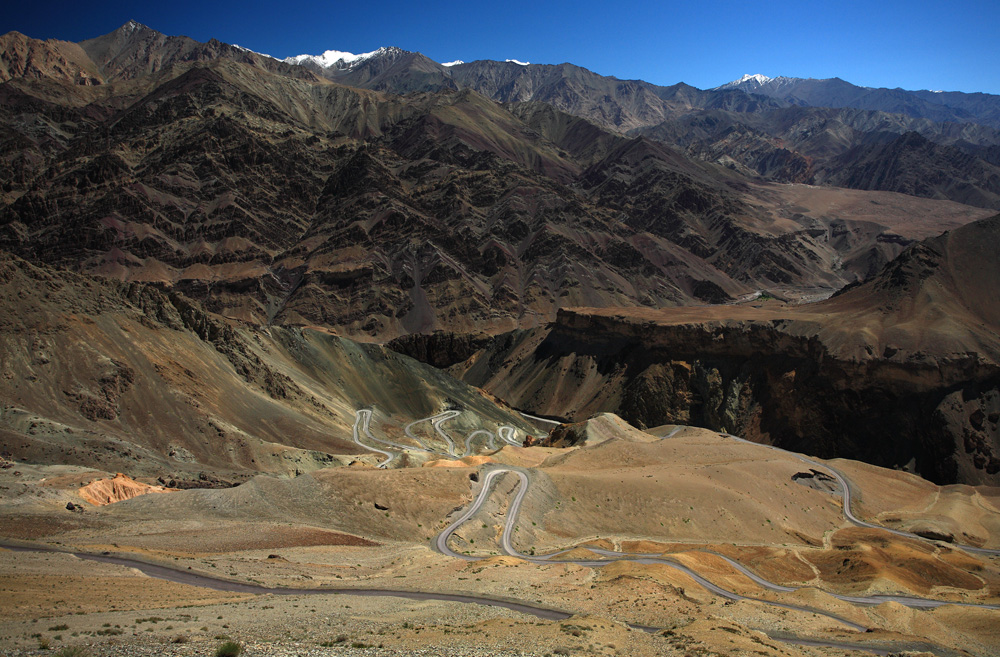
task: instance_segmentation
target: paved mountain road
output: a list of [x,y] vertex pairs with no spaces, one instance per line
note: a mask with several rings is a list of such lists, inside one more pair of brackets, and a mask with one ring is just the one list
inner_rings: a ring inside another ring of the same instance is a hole
[[[498,449],[497,436],[506,444],[520,446],[516,439],[517,428],[507,425],[499,426],[496,434],[490,431],[481,429],[471,432],[464,441],[464,454],[458,454],[455,442],[441,426],[443,422],[453,419],[461,415],[461,411],[449,410],[411,422],[404,427],[404,434],[420,446],[407,445],[383,438],[376,438],[371,431],[372,409],[355,410],[355,422],[353,428],[353,441],[364,449],[381,454],[387,457],[377,466],[384,469],[400,454],[408,450],[440,455],[445,457],[458,458],[472,455],[472,442],[478,436],[485,436],[484,445],[493,450]],[[428,447],[427,443],[413,432],[413,427],[424,422],[430,422],[435,432],[448,446],[446,451]],[[397,448],[399,452],[391,452],[361,441],[361,432],[370,442]]]
[[[450,538],[458,529],[476,514],[489,497],[491,487],[496,478],[504,474],[513,474],[519,478],[519,485],[506,513],[505,523],[500,542],[501,549],[505,554],[536,563],[566,562],[584,566],[599,567],[617,560],[633,560],[638,562],[663,564],[687,574],[710,592],[732,600],[755,600],[771,605],[826,615],[857,629],[864,628],[843,618],[814,609],[748,597],[718,586],[688,567],[670,558],[653,553],[625,553],[589,547],[592,552],[608,558],[600,560],[562,560],[556,559],[568,549],[545,555],[524,554],[514,547],[512,540],[522,502],[529,489],[530,480],[526,470],[510,467],[496,467],[489,470],[483,480],[479,494],[467,510],[436,537],[435,546],[440,552],[456,558],[472,561],[480,558],[459,553],[451,549],[448,544]],[[894,595],[852,596],[826,592],[833,597],[849,603],[865,606],[877,605],[889,601],[916,608],[933,608],[945,605],[954,605],[987,609],[1000,609],[997,605],[944,601],[914,596]],[[763,588],[777,592],[794,592],[801,589],[770,582],[729,557],[710,551],[705,551],[723,560]],[[843,475],[830,468],[842,486],[845,517],[851,522],[878,529],[886,529],[858,520],[850,511],[850,487]],[[821,468],[829,467],[797,454],[786,452],[806,462]],[[913,534],[892,530],[887,530],[904,537],[927,540]],[[995,555],[998,551],[974,547],[974,551]],[[726,436],[745,442],[750,442],[730,435]],[[675,429],[669,436],[677,434]]]
[[368,409],[356,411],[355,422],[353,428],[353,441],[357,444],[365,449],[384,455],[386,459],[378,464],[378,468],[386,468],[389,463],[395,458],[396,454],[362,443],[359,434],[359,427],[362,427],[365,434],[369,439],[375,442],[381,442],[372,435],[370,431],[370,424],[372,411]]
[[[851,486],[849,480],[840,472],[828,464],[820,462],[798,453],[788,451],[775,446],[755,443],[731,434],[719,434],[740,442],[767,448],[795,458],[805,463],[818,468],[828,470],[841,486],[843,511],[846,519],[857,526],[885,531],[898,536],[924,541],[930,540],[910,532],[902,531],[867,522],[858,518],[853,514]],[[969,552],[994,556],[1000,556],[1000,550],[980,547],[957,543],[950,544]]]

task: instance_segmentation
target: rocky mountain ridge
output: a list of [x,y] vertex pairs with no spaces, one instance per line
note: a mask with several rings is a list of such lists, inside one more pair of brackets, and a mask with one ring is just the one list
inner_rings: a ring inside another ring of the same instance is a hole
[[[802,182],[908,193],[1000,209],[997,163],[983,150],[1000,146],[1000,97],[983,94],[939,94],[858,87],[838,79],[824,80],[755,76],[705,91],[681,83],[665,87],[641,81],[602,76],[571,64],[545,65],[479,60],[444,67],[417,53],[392,49],[384,55],[367,58],[346,69],[314,67],[315,73],[351,85],[398,93],[420,90],[469,88],[502,103],[542,102],[616,132],[647,135],[671,145],[685,148],[690,155],[736,168],[746,175],[784,182]],[[863,165],[864,152],[915,131],[944,151],[939,158],[949,161],[939,184],[928,187],[906,182],[927,176],[932,167],[923,164],[915,154],[892,166],[899,171],[890,176],[842,174],[842,170]]]
[[92,87],[48,78],[14,78],[0,86],[0,99],[11,111],[0,119],[4,133],[0,246],[23,257],[123,280],[154,283],[202,301],[213,311],[257,325],[324,325],[367,340],[438,329],[502,331],[545,324],[560,307],[586,305],[659,306],[732,300],[761,288],[823,288],[828,293],[875,270],[919,235],[913,228],[922,216],[943,229],[984,216],[970,208],[879,197],[855,201],[850,213],[811,212],[809,199],[781,200],[798,189],[757,186],[723,166],[697,161],[644,136],[628,138],[546,104],[517,102],[501,105],[470,89],[392,95],[334,83],[270,59],[274,71],[257,66],[254,53],[234,48],[236,59],[208,54],[180,37],[168,38],[140,26],[89,43],[109,81]]
[[912,90],[864,87],[852,84],[836,77],[827,79],[799,78],[780,76],[773,78],[761,75],[745,75],[740,79],[721,85],[715,89],[738,89],[749,94],[762,95],[793,105],[813,107],[848,108],[903,114],[915,118],[923,118],[938,122],[968,122],[1000,129],[1000,96],[982,93],[949,92],[930,90]]
[[[641,81],[602,76],[572,64],[544,65],[486,61],[439,64],[419,53],[390,47],[359,55],[331,51],[334,61],[307,55],[280,60],[216,41],[200,44],[185,37],[168,37],[132,21],[110,34],[76,44],[30,41],[31,57],[23,35],[5,35],[3,59],[11,63],[0,76],[25,75],[95,84],[157,72],[175,64],[226,59],[301,79],[328,79],[344,85],[396,94],[471,89],[501,103],[543,102],[617,133],[638,132],[686,150],[689,155],[732,167],[745,175],[782,182],[803,182],[912,193],[932,198],[943,198],[995,209],[1000,207],[997,173],[999,140],[996,97],[985,94],[931,93],[865,89],[839,80],[764,79],[751,76],[745,82],[703,91],[682,83],[665,87]],[[866,150],[909,132],[916,132],[944,149],[948,173],[934,186],[913,185],[908,182],[927,176],[930,170],[917,156],[903,158],[904,166],[884,164],[898,171],[890,176],[839,175],[840,167],[865,167]],[[777,91],[788,87],[798,94],[784,98]],[[769,95],[756,91],[759,86],[774,91]]]
[[907,468],[940,483],[995,483],[1000,481],[1000,322],[995,291],[1000,282],[996,245],[1000,236],[1000,215],[915,243],[872,278],[820,303],[796,306],[759,302],[724,308],[634,309],[564,309],[550,327],[489,338],[437,335],[408,337],[391,343],[395,349],[420,357],[531,412],[578,421],[602,411],[614,411],[636,425],[694,424],[825,457],[851,457],[888,467]]

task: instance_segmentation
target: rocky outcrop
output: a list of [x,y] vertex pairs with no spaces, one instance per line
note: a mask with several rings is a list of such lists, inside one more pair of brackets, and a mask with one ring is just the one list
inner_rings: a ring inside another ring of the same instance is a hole
[[81,497],[95,506],[102,506],[119,502],[143,495],[155,493],[167,493],[174,492],[179,489],[147,484],[137,481],[122,473],[116,473],[113,479],[99,479],[80,488],[78,492]]
[[113,420],[120,415],[119,399],[131,386],[135,378],[135,371],[120,362],[111,361],[111,370],[99,379],[100,391],[96,396],[84,393],[79,395],[81,415],[92,421],[100,419]]
[[1000,219],[999,215],[913,245],[870,280],[824,302],[795,306],[725,306],[666,310],[564,309],[549,328],[495,339],[465,363],[453,365],[450,370],[526,411],[580,421],[601,410],[614,412],[636,425],[693,424],[824,457],[849,457],[885,466],[911,469],[939,483],[1000,483],[1000,315],[994,294],[1000,283]]
[[678,424],[701,426],[825,458],[844,457],[914,471],[938,483],[997,483],[1000,437],[995,420],[1000,392],[1000,368],[976,355],[929,362],[896,362],[880,357],[860,361],[838,357],[817,338],[793,334],[786,325],[745,321],[689,323],[660,327],[622,317],[594,316],[585,312],[563,311],[530,353],[514,360],[510,351],[477,355],[477,361],[515,362],[488,377],[466,376],[517,407],[536,412],[567,415],[579,422],[596,412],[612,411],[638,427]]

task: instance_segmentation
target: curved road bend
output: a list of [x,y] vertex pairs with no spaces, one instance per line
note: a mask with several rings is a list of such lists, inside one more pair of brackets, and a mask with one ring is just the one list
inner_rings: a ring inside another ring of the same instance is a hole
[[[521,553],[513,546],[512,537],[522,501],[529,487],[529,479],[523,471],[504,467],[489,470],[484,480],[479,494],[472,504],[461,516],[438,535],[434,544],[440,552],[453,557],[466,560],[476,560],[478,558],[460,554],[450,549],[447,544],[452,534],[478,511],[489,496],[493,480],[502,474],[513,473],[519,477],[520,485],[508,509],[501,539],[501,549],[506,554],[537,563],[551,562],[566,550],[546,555],[528,555]],[[733,600],[755,600],[770,605],[825,615],[861,631],[866,628],[832,614],[809,608],[748,597],[722,588],[680,563],[656,554],[632,554],[592,548],[587,548],[596,553],[607,557],[611,560],[566,560],[570,563],[594,567],[606,565],[614,560],[628,559],[640,562],[663,564],[685,573],[709,591],[722,597]],[[993,605],[943,601],[911,596],[883,595],[869,596],[851,596],[825,592],[837,599],[857,605],[870,606],[892,601],[914,608],[932,608],[950,604],[954,605],[987,609],[1000,609],[1000,605]],[[717,555],[758,584],[766,589],[778,592],[793,592],[800,589],[770,582],[728,557]]]
[[447,443],[449,447],[447,452],[452,456],[457,456],[455,443],[452,439],[441,427],[441,423],[454,418],[462,413],[456,410],[449,410],[438,414],[432,420],[432,425],[435,430]]
[[418,424],[429,421],[433,421],[443,414],[436,414],[436,415],[423,418],[414,421],[410,423],[403,429],[406,436],[417,443],[425,451],[432,453],[449,456],[446,452],[433,448],[429,448],[425,442],[412,431],[412,427]]
[[488,437],[484,443],[485,446],[489,446],[490,444],[495,445],[495,438],[492,432],[485,430],[477,430],[470,433],[465,440],[465,451],[462,456],[465,457],[472,455],[472,442],[476,436],[481,435]]
[[[852,496],[850,482],[843,474],[828,464],[819,462],[801,454],[789,451],[775,446],[756,443],[731,434],[719,434],[737,441],[767,448],[795,458],[817,468],[828,470],[841,486],[843,511],[846,519],[857,526],[885,531],[898,536],[923,541],[931,540],[913,533],[894,529],[864,521],[856,517],[852,511]],[[969,552],[994,556],[1000,556],[1000,550],[978,547],[960,543],[951,543],[949,544]]]
[[355,412],[356,416],[353,428],[353,441],[364,449],[378,453],[386,456],[385,460],[379,463],[378,467],[384,469],[395,458],[396,454],[362,443],[359,434],[359,428],[363,425],[366,435],[371,439],[377,442],[381,442],[376,439],[370,433],[369,428],[372,412],[370,409],[363,409]]
[[516,439],[517,431],[516,427],[505,425],[498,428],[498,432],[500,439],[506,443],[515,446],[522,446]]

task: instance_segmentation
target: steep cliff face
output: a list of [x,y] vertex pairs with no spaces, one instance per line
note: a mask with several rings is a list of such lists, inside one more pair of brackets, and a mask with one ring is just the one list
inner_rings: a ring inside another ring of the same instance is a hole
[[601,411],[613,411],[635,425],[690,424],[736,433],[751,439],[825,457],[850,457],[885,466],[911,469],[938,483],[1000,483],[1000,326],[995,291],[1000,288],[1000,219],[999,215],[913,245],[869,281],[822,303],[793,306],[763,304],[658,310],[606,309],[566,309],[547,328],[495,337],[467,359],[457,351],[448,358],[449,344],[470,348],[470,342],[441,335],[409,339],[407,353],[434,353],[437,364],[450,364],[449,371],[527,411],[579,421]]
[[667,326],[564,310],[529,358],[482,384],[515,405],[580,421],[598,411],[614,411],[635,425],[690,424],[736,433],[755,440],[825,457],[850,457],[889,467],[905,467],[939,483],[997,483],[1000,470],[996,408],[1000,368],[972,354],[922,363],[917,358],[904,363],[878,357],[863,361],[840,357],[815,337],[798,334],[804,327],[749,320],[695,323]]

